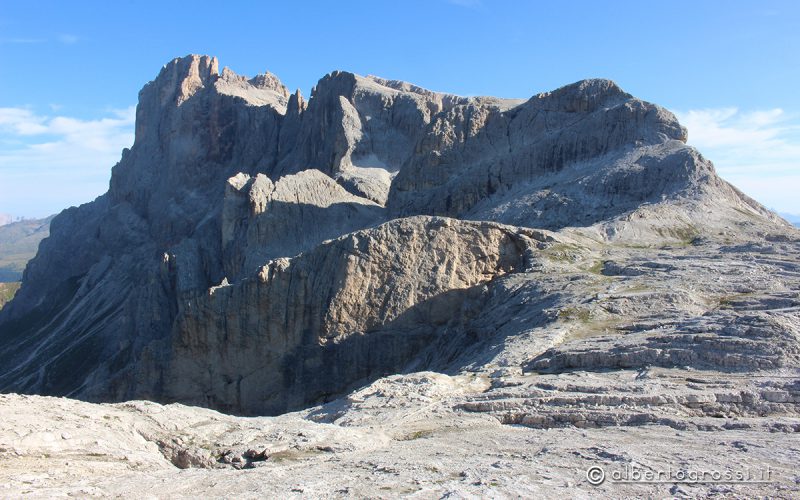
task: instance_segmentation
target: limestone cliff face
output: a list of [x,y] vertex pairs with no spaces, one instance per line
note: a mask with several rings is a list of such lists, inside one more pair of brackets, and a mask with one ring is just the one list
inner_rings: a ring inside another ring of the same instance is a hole
[[448,330],[457,342],[457,326],[469,316],[463,314],[470,301],[480,297],[480,286],[501,275],[523,269],[526,254],[536,242],[523,231],[491,223],[464,222],[450,219],[418,217],[391,221],[376,228],[354,232],[291,259],[281,258],[270,261],[251,277],[234,284],[222,284],[182,304],[176,324],[172,361],[165,370],[165,397],[247,413],[281,412],[340,392],[357,381],[362,381],[377,373],[391,373]]
[[249,79],[220,68],[215,57],[190,56],[172,61],[140,92],[134,145],[113,169],[109,191],[91,203],[65,210],[52,221],[51,233],[25,271],[22,289],[0,315],[0,389],[106,400],[140,397],[193,402],[240,412],[277,412],[300,406],[410,363],[429,364],[456,357],[472,336],[462,322],[486,299],[486,284],[523,268],[538,244],[561,236],[503,225],[555,229],[578,226],[598,241],[621,239],[673,241],[713,232],[746,213],[751,229],[781,222],[716,176],[712,164],[684,144],[687,132],[667,110],[634,98],[607,80],[586,80],[524,101],[439,94],[406,83],[336,71],[321,79],[307,102],[298,91],[293,95],[269,72]]
[[222,233],[223,264],[228,280],[250,275],[272,258],[295,255],[322,242],[373,224],[384,217],[385,210],[375,202],[350,194],[330,177],[317,170],[311,169],[280,178],[274,183],[263,174],[258,174],[253,178],[241,173],[229,179],[223,204]]
[[[676,151],[684,145],[675,143],[686,140],[686,132],[671,113],[659,107],[634,98],[609,81],[591,79],[548,93],[535,96],[521,105],[505,110],[470,104],[458,106],[438,116],[420,145],[419,152],[399,174],[392,186],[389,204],[392,214],[427,213],[462,216],[480,202],[490,202],[523,183],[537,183],[526,188],[530,191],[570,185],[568,171],[578,169],[586,162],[603,158],[608,166],[594,164],[590,170],[606,170],[618,161],[614,155],[624,151],[639,150],[649,146],[662,145]],[[650,198],[650,193],[614,185],[596,194],[608,203],[614,193],[630,197],[624,208]],[[570,226],[570,221],[547,214],[529,221],[534,226]],[[666,169],[657,176],[660,182],[677,181],[678,188],[688,185],[677,168],[675,172]],[[619,177],[653,176],[649,169],[625,170]],[[596,213],[596,220],[606,219],[611,213]],[[663,186],[655,185],[652,190],[664,194]],[[595,194],[584,189],[584,198]],[[592,188],[597,189],[597,183],[586,183]],[[552,190],[546,196],[553,198]]]

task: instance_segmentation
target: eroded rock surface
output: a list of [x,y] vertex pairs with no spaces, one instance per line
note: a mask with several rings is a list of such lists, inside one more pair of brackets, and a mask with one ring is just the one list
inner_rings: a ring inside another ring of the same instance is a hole
[[[800,232],[715,175],[712,163],[686,144],[687,132],[667,110],[635,98],[608,80],[586,80],[523,101],[446,95],[401,82],[335,71],[321,79],[308,101],[268,73],[250,79],[220,68],[215,58],[191,56],[170,62],[140,93],[135,143],[114,168],[108,194],[56,217],[14,300],[0,312],[0,390],[121,403],[101,404],[18,394],[0,395],[0,496],[341,497],[542,497],[569,494],[573,497],[797,497],[800,417]],[[755,474],[757,482],[619,482],[612,475],[633,469]],[[586,470],[600,466],[607,474],[604,484],[590,485]]]
[[450,219],[418,217],[391,221],[376,228],[351,233],[291,259],[276,259],[261,268],[255,277],[217,287],[187,303],[177,318],[173,360],[165,371],[167,398],[249,413],[277,413],[328,397],[377,373],[394,373],[439,337],[448,336],[451,342],[461,342],[457,330],[473,315],[488,282],[502,275],[524,269],[526,255],[535,249],[535,233],[490,223],[467,222]]
[[[792,309],[781,318],[736,306],[737,315],[712,309],[681,280],[666,294],[635,294],[598,309],[605,283],[635,275],[647,286],[662,276],[634,259],[655,259],[653,266],[680,270],[681,259],[718,260],[720,266],[669,273],[675,279],[697,280],[695,287],[717,287],[723,295],[735,295],[739,283],[712,278],[714,272],[735,273],[732,262],[794,244],[797,231],[716,176],[713,165],[685,143],[687,132],[669,111],[631,96],[608,80],[585,80],[523,101],[436,93],[402,82],[336,71],[320,80],[308,101],[268,73],[251,78],[238,76],[209,56],[190,56],[170,62],[139,94],[135,142],[114,168],[108,194],[56,217],[37,257],[28,265],[20,292],[0,314],[0,390],[69,396],[98,402],[144,398],[204,405],[236,413],[277,413],[322,401],[388,373],[422,369],[449,371],[484,366],[487,356],[536,332],[536,348],[512,358],[519,369],[544,372],[683,366],[719,370],[769,370],[795,366],[797,321]],[[565,329],[558,318],[570,317],[626,324],[630,335],[561,345]],[[562,253],[565,259],[594,259],[601,272],[565,272],[547,258]],[[790,300],[765,279],[752,286],[770,303]],[[662,316],[633,321],[646,306]],[[567,296],[575,311],[552,312]]]

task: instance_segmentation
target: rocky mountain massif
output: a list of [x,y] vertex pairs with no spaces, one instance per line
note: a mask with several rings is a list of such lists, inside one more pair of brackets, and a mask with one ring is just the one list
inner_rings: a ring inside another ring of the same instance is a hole
[[[238,415],[287,415],[248,419],[185,406],[136,403],[104,405],[12,395],[1,398],[0,455],[9,492],[92,494],[238,494],[428,496],[551,494],[568,487],[576,494],[684,495],[757,494],[792,497],[800,490],[794,434],[800,429],[800,232],[719,178],[708,160],[686,144],[687,132],[669,111],[627,94],[610,80],[586,80],[524,100],[452,96],[404,83],[334,71],[319,81],[308,102],[269,73],[249,79],[219,68],[215,58],[191,56],[170,62],[140,93],[134,145],[113,169],[109,192],[92,202],[60,213],[27,269],[16,297],[0,314],[0,390],[107,402],[137,399],[202,406]],[[772,471],[769,481],[745,484],[615,484],[611,472],[627,467]],[[600,464],[610,475],[600,487],[590,484],[585,469]],[[66,459],[72,472],[51,472]]]

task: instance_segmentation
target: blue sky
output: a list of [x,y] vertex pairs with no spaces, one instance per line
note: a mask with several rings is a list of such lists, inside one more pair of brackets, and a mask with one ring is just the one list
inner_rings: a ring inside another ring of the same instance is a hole
[[587,1],[557,2],[472,0],[292,2],[155,2],[134,0],[49,2],[0,0],[0,213],[39,217],[92,199],[106,190],[111,168],[133,137],[133,113],[138,91],[170,59],[191,53],[217,55],[222,65],[249,76],[269,69],[289,87],[305,93],[327,72],[338,69],[405,80],[435,90],[468,95],[527,97],[586,77],[609,77],[634,95],[670,108],[689,127],[690,141],[715,163],[721,175],[770,207],[800,215],[800,202],[794,193],[800,188],[800,55],[800,1],[673,1],[669,2]]

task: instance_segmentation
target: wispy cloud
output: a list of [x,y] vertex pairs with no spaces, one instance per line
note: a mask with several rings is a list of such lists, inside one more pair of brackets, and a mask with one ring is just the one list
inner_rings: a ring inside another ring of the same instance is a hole
[[15,38],[0,38],[0,44],[12,44],[10,45],[19,44],[35,44],[44,43],[48,40],[44,38],[27,38],[21,37]]
[[62,44],[71,45],[78,43],[82,38],[73,34],[63,33],[49,38],[45,37],[18,37],[0,38],[0,44],[11,45],[17,45],[40,44],[55,41]]
[[676,113],[682,124],[688,128],[690,144],[696,147],[715,164],[718,173],[769,207],[791,213],[800,213],[800,201],[795,194],[800,182],[800,117],[792,116],[779,108],[764,110],[744,111],[731,107],[729,108],[703,109]]
[[119,159],[121,150],[133,143],[135,110],[132,106],[122,110],[110,110],[102,118],[86,120],[68,116],[40,114],[26,108],[0,108],[0,211],[31,216],[45,215],[71,205],[88,201],[106,190],[111,168]]
[[446,0],[447,3],[457,6],[467,8],[476,8],[482,5],[482,0]]
[[46,133],[48,129],[44,124],[46,118],[38,116],[28,109],[22,108],[0,108],[0,130],[14,135],[21,136],[41,134]]
[[65,44],[69,44],[69,45],[77,43],[80,39],[78,36],[71,34],[62,34],[58,35],[57,40],[61,43]]

